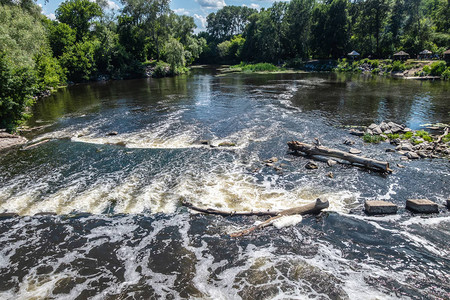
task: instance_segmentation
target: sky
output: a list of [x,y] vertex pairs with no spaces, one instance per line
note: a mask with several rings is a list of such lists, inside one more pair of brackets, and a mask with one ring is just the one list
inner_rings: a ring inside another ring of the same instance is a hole
[[[197,33],[206,29],[206,18],[209,13],[214,12],[227,5],[246,6],[257,9],[270,7],[275,0],[172,0],[170,5],[172,10],[177,14],[182,15],[186,15],[194,17],[195,22],[197,26],[196,33]],[[43,0],[38,0],[37,3],[42,7],[43,13],[51,19],[55,19],[55,11],[61,2],[64,2],[61,0],[50,0],[46,2]],[[117,14],[119,14],[121,5],[119,0],[107,0],[111,10]]]

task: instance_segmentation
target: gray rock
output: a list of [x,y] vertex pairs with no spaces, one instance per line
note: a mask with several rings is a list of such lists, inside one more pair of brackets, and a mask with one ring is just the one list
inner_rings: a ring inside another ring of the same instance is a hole
[[389,128],[388,130],[384,131],[385,134],[392,134],[392,132]]
[[427,199],[408,199],[406,202],[406,208],[412,211],[419,213],[438,213],[438,205],[432,201],[431,201]]
[[413,146],[410,144],[408,144],[404,143],[406,144],[401,144],[400,147],[401,150],[408,151],[413,151]]
[[426,152],[424,151],[418,151],[417,154],[422,158],[427,158],[428,156]]
[[398,138],[394,139],[389,142],[394,145],[400,145],[401,144],[401,140]]
[[394,133],[402,132],[405,127],[401,125],[397,124],[393,122],[388,122],[388,124],[390,128],[390,130]]
[[397,167],[401,168],[405,168],[405,166],[401,164],[397,164]]
[[330,178],[333,179],[334,178],[334,174],[331,172],[330,172],[326,175]]
[[383,133],[383,132],[379,126],[377,125],[376,127],[371,129],[374,134],[379,135]]
[[359,130],[353,129],[351,129],[350,132],[350,134],[357,136],[363,136],[364,134],[364,132]]
[[401,151],[398,151],[398,154],[402,155],[406,155],[407,152],[403,151],[399,150]]
[[383,122],[380,123],[379,127],[380,127],[382,131],[386,133],[386,131],[390,131],[390,128],[388,124],[383,121]]
[[314,162],[311,161],[309,162],[305,165],[305,168],[310,169],[318,169],[318,165]]
[[278,158],[277,157],[273,157],[269,159],[264,161],[266,163],[273,163],[278,162]]
[[403,133],[411,132],[412,130],[409,128],[405,127],[402,131],[403,131]]
[[110,136],[113,136],[118,135],[118,132],[116,131],[111,131],[113,132],[110,132],[106,135]]
[[373,135],[374,134],[372,130],[370,129],[366,129],[365,133],[368,134]]
[[347,140],[349,139],[346,140],[342,143],[345,145],[351,145],[355,144],[355,142],[351,140]]
[[389,214],[395,214],[397,211],[397,205],[394,204],[390,202],[377,200],[367,200],[364,205],[366,213],[370,215]]
[[334,160],[330,159],[327,161],[327,165],[331,167],[332,166],[336,165],[338,163]]
[[377,124],[373,123],[371,124],[367,127],[367,128],[371,130],[372,130],[377,127],[379,127]]
[[360,154],[362,151],[359,150],[354,148],[350,148],[349,153],[354,154]]
[[415,152],[407,152],[406,156],[410,159],[418,159],[420,158],[418,154]]
[[385,152],[396,152],[395,149],[387,148],[386,150],[385,148]]
[[403,155],[400,159],[403,161],[405,161],[409,160],[408,157],[404,156]]

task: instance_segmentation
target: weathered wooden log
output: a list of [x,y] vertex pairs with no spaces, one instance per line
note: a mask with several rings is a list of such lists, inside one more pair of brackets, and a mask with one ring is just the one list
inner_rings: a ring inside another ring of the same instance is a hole
[[325,200],[317,199],[316,201],[305,205],[304,206],[296,207],[276,212],[274,211],[262,211],[240,212],[235,212],[225,211],[209,208],[202,208],[195,206],[187,201],[183,201],[182,205],[196,211],[204,213],[225,216],[231,216],[235,215],[244,216],[273,216],[264,222],[255,226],[235,233],[230,234],[231,237],[238,237],[246,235],[258,229],[271,225],[273,221],[280,218],[284,216],[295,215],[315,214],[320,212],[322,210],[329,207],[329,201]]
[[233,215],[242,216],[276,216],[281,212],[271,211],[256,211],[244,212],[228,211],[224,211],[211,208],[202,208],[195,206],[191,203],[184,201],[183,200],[182,205],[192,210],[208,214],[218,215],[225,216],[235,216]]
[[392,171],[389,167],[389,163],[368,158],[356,155],[339,150],[330,148],[323,146],[318,146],[304,143],[297,141],[292,141],[287,143],[289,148],[294,151],[299,151],[312,156],[322,156],[333,157],[345,160],[355,165],[358,165],[375,171],[387,173]]
[[285,216],[296,215],[315,214],[320,212],[322,210],[329,207],[329,200],[322,200],[318,198],[315,202],[299,207],[290,208],[282,211],[276,216],[270,218],[264,222],[250,228],[230,234],[230,237],[240,237],[248,234],[258,229],[266,227],[270,225],[277,219],[281,218]]

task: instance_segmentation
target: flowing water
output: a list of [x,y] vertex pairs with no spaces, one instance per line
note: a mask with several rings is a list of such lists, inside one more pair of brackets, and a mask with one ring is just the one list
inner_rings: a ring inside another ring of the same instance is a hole
[[[0,212],[19,213],[18,217],[0,217],[0,299],[398,299],[448,299],[450,295],[450,214],[443,204],[450,194],[450,164],[448,159],[427,159],[403,162],[399,154],[384,152],[389,144],[368,145],[348,133],[345,126],[392,120],[416,129],[427,123],[450,123],[450,84],[446,82],[422,82],[330,74],[231,74],[223,76],[213,69],[195,69],[190,75],[173,78],[119,81],[71,86],[36,104],[30,125],[44,127],[27,135],[33,142],[48,141],[26,150],[11,150],[0,155]],[[285,142],[292,140],[312,141],[316,137],[329,147],[349,150],[342,142],[349,138],[368,157],[390,161],[394,174],[383,175],[344,165],[329,167],[320,161],[318,170],[305,169],[308,158],[290,155]],[[265,220],[265,217],[225,217],[192,213],[180,204],[185,200],[199,206],[235,211],[284,209],[311,202],[317,198],[328,199],[331,206],[323,214],[291,220],[291,226],[268,227],[241,238],[230,238],[229,234]],[[363,202],[368,199],[389,200],[399,205],[399,213],[392,216],[370,217],[363,214]],[[403,208],[407,198],[427,198],[440,204],[440,213],[427,216],[415,215]],[[233,142],[235,146],[215,147],[201,144],[202,139],[216,146],[223,142]],[[270,157],[278,157],[275,167],[263,164]],[[396,168],[398,162],[406,168]],[[334,178],[326,176],[332,170]]]

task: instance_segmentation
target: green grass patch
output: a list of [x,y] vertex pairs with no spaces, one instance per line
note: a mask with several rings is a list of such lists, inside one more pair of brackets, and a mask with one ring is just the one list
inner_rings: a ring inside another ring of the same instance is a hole
[[431,142],[433,141],[433,139],[429,134],[429,133],[423,130],[419,130],[417,131],[416,131],[414,135],[423,139],[426,141]]
[[404,134],[400,135],[400,139],[404,140],[409,139],[411,139],[413,136],[413,132],[407,132]]
[[238,65],[235,65],[230,67],[230,69],[239,69],[243,72],[274,72],[284,70],[270,63],[266,63],[248,64],[242,62]]
[[390,140],[393,140],[401,137],[400,136],[399,134],[387,134],[387,135]]
[[442,140],[445,144],[446,143],[450,142],[450,133],[446,135],[442,138]]
[[385,140],[385,138],[379,135],[364,134],[363,138],[364,142],[369,143],[379,143]]

